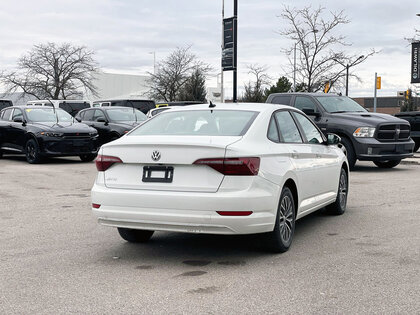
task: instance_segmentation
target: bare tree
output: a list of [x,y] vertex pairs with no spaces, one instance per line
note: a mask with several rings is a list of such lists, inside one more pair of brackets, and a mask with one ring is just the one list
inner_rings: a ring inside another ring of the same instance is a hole
[[245,91],[243,95],[239,101],[246,102],[264,102],[266,98],[265,93],[265,87],[269,85],[271,81],[270,77],[267,73],[267,66],[263,66],[256,64],[252,64],[247,66],[248,70],[248,74],[251,74],[255,80],[245,83],[244,87]]
[[[324,8],[320,7],[314,10],[310,6],[300,9],[285,7],[281,16],[289,23],[289,28],[283,30],[278,33],[289,38],[294,42],[293,46],[284,50],[289,59],[289,77],[293,77],[293,73],[296,72],[296,81],[302,85],[306,86],[308,92],[313,92],[321,90],[324,86],[326,82],[330,82],[330,89],[337,82],[343,79],[346,75],[347,66],[350,68],[363,62],[370,56],[377,52],[373,49],[368,53],[362,56],[346,54],[340,47],[351,46],[351,44],[345,42],[345,36],[341,35],[335,35],[335,29],[339,26],[350,22],[342,11],[338,12],[330,12],[331,16],[329,20],[324,19],[323,14]],[[296,68],[294,65],[294,54],[296,48]],[[353,74],[349,73],[349,76],[358,77]]]
[[151,85],[150,96],[156,100],[173,101],[177,100],[180,92],[185,84],[189,79],[194,71],[200,71],[204,76],[211,70],[210,66],[198,60],[195,54],[190,52],[190,47],[182,48],[178,48],[174,51],[164,60],[158,63],[156,69],[156,73],[148,73],[151,77]]
[[58,45],[53,43],[35,45],[28,53],[24,55],[18,60],[17,67],[14,71],[4,71],[0,72],[0,79],[7,88],[7,93],[12,93],[21,90],[26,94],[34,96],[39,99],[65,99],[73,97],[80,94],[81,89],[88,90],[97,96],[96,89],[93,83],[94,75],[98,69],[97,64],[93,58],[94,52],[89,50],[84,46],[74,46],[69,43]]

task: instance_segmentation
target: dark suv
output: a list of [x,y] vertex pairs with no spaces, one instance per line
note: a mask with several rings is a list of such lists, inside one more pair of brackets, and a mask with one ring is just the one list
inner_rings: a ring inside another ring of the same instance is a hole
[[283,104],[295,107],[306,113],[318,126],[325,134],[330,133],[335,133],[341,137],[341,141],[347,151],[347,156],[350,168],[353,168],[357,160],[373,161],[378,167],[385,168],[391,168],[399,164],[402,159],[409,157],[413,155],[414,142],[410,138],[410,126],[408,122],[387,114],[371,113],[367,111],[353,100],[347,97],[332,94],[310,93],[275,93],[268,96],[267,103]]

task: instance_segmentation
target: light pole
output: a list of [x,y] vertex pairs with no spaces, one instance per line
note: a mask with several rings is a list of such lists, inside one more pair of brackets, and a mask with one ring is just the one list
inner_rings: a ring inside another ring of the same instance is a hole
[[357,61],[364,58],[364,55],[360,55],[355,61],[350,64],[344,64],[337,59],[335,59],[333,60],[340,64],[344,67],[345,67],[346,71],[346,94],[344,95],[348,96],[348,92],[349,76],[349,68],[355,65]]
[[149,52],[149,54],[153,54],[154,59],[153,60],[154,71],[153,73],[155,76],[156,72],[156,51],[152,51],[154,52]]

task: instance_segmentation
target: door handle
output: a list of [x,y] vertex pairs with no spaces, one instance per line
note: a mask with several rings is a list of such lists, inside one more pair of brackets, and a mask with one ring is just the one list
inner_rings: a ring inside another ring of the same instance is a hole
[[293,150],[291,155],[293,159],[294,158],[296,159],[299,158],[299,155],[297,151]]

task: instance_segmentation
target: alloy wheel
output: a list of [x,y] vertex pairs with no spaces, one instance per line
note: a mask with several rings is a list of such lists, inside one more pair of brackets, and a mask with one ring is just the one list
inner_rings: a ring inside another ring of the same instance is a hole
[[291,240],[293,228],[293,206],[292,201],[289,196],[285,195],[283,199],[282,198],[280,209],[279,216],[280,235],[284,243],[289,243]]
[[342,209],[345,209],[347,200],[347,177],[344,171],[341,175],[340,177],[339,192],[339,199],[340,205]]

